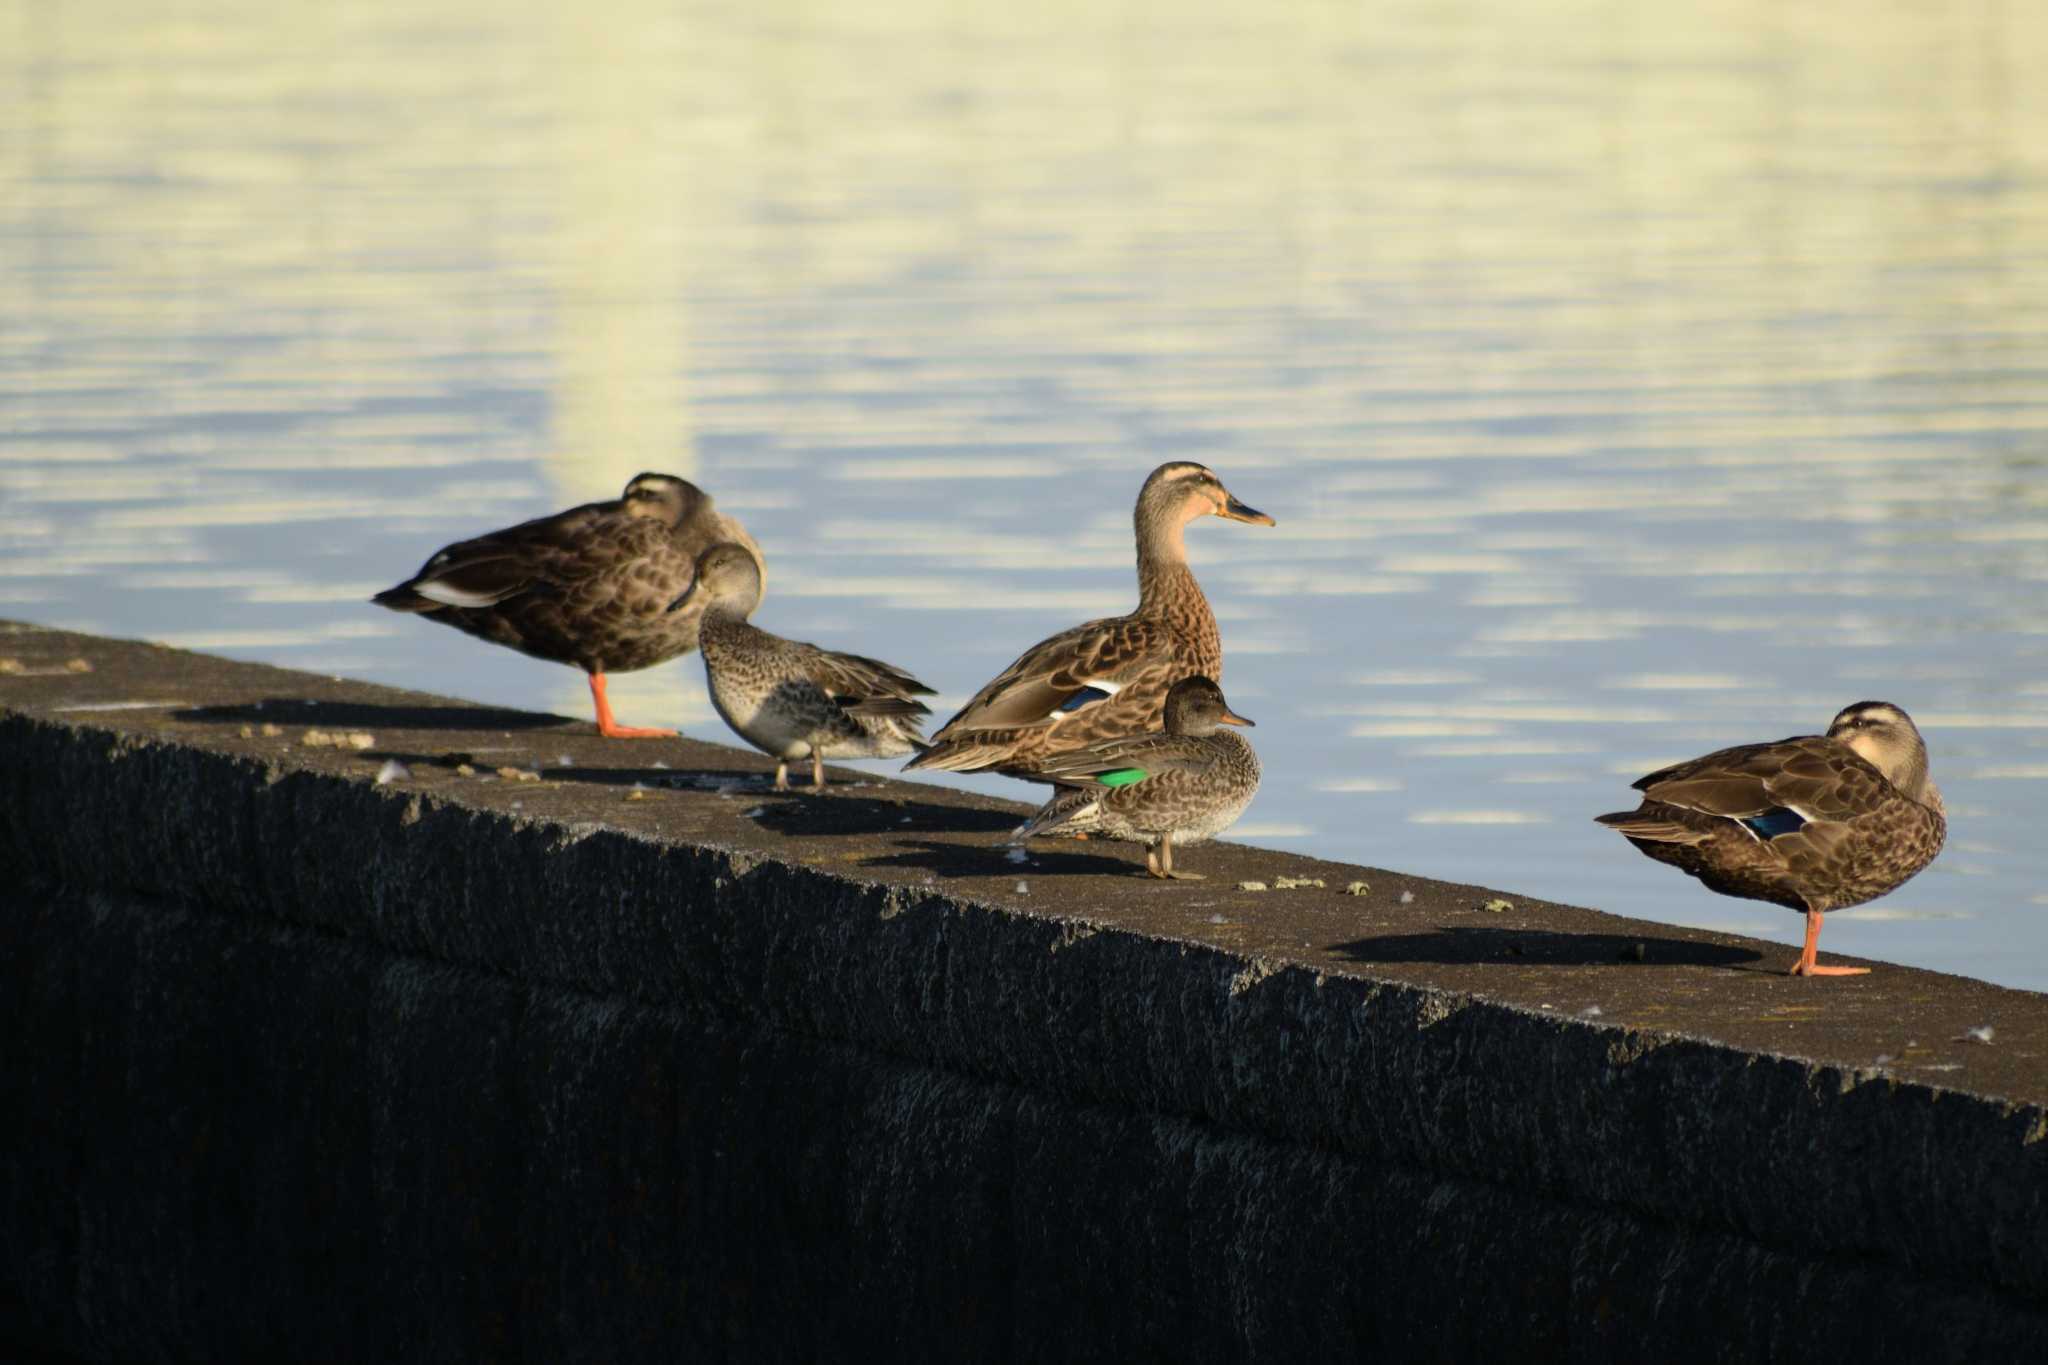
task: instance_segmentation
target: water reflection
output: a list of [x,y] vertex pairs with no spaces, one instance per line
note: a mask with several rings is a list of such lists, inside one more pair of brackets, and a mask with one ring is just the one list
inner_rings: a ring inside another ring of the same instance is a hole
[[[577,675],[379,614],[360,600],[454,536],[599,496],[647,467],[698,477],[746,519],[777,561],[767,625],[902,660],[958,699],[1029,640],[1131,601],[1128,502],[1145,469],[1168,456],[1207,459],[1280,528],[1199,527],[1190,538],[1271,776],[1244,830],[1307,849],[1792,941],[1795,917],[1715,898],[1618,849],[1586,816],[1619,805],[1632,776],[1715,745],[1817,729],[1847,701],[1885,696],[1920,719],[1956,818],[1955,847],[1898,896],[1829,930],[1833,946],[2048,988],[2047,862],[2028,821],[2048,794],[2048,255],[2048,93],[2018,63],[2048,46],[2048,10],[1992,2],[1840,12],[1731,0],[1680,13],[1603,0],[1488,6],[1302,4],[1265,17],[1238,6],[695,5],[599,0],[562,15],[495,4],[0,3],[0,77],[16,98],[0,147],[0,605],[22,615],[583,715]],[[711,728],[695,662],[613,680],[622,713]]]

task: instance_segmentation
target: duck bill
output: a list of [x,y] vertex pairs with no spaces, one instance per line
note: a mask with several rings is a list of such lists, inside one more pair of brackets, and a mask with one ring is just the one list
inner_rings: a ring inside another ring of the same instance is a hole
[[1256,722],[1227,708],[1220,717],[1221,723],[1247,727],[1255,727]]
[[693,579],[692,584],[671,602],[666,609],[669,614],[682,610],[695,594],[698,586],[698,581]]
[[1216,514],[1224,518],[1257,525],[1272,526],[1276,524],[1274,518],[1244,504],[1234,496],[1227,495],[1226,505]]

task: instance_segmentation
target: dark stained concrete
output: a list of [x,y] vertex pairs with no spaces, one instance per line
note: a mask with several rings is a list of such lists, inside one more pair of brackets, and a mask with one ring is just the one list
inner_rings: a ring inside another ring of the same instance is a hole
[[[96,1358],[802,1358],[876,1348],[964,1357],[1173,1354],[1220,1359],[1384,1352],[1406,1359],[2048,1358],[2048,997],[1893,966],[1847,981],[1785,978],[1786,948],[1228,843],[1187,855],[1208,883],[1154,884],[1131,846],[1040,842],[1018,866],[999,844],[1027,807],[841,769],[826,796],[770,794],[758,755],[695,741],[599,741],[588,725],[122,642],[0,624],[0,999],[0,1220],[0,1341]],[[1322,877],[1325,888],[1239,892],[1238,880]],[[311,730],[372,735],[366,750],[306,746]],[[373,785],[390,757],[411,776]]]

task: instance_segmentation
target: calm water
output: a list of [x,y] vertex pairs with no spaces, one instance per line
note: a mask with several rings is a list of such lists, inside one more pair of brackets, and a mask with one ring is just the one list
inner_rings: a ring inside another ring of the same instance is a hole
[[[1269,780],[1239,833],[1255,841],[1794,942],[1796,916],[1710,895],[1591,824],[1648,767],[1724,744],[1817,730],[1843,703],[1884,697],[1920,719],[1953,814],[1951,847],[1928,873],[1878,905],[1832,917],[1823,946],[2048,989],[2048,86],[2028,66],[2048,45],[2048,7],[1982,2],[1788,7],[1778,2],[1300,5],[1271,20],[1237,4],[442,3],[0,2],[0,613],[588,717],[581,677],[364,604],[447,539],[603,495],[646,467],[696,478],[746,519],[773,561],[765,626],[904,663],[958,701],[1032,639],[1132,601],[1129,500],[1160,459],[1200,457],[1279,528],[1202,523],[1189,539],[1225,630],[1230,697],[1256,719]],[[621,716],[719,735],[694,658],[615,683]]]

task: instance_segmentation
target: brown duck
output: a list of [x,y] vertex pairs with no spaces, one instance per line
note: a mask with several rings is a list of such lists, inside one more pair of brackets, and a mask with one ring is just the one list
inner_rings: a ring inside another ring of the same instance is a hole
[[1170,691],[1165,708],[1165,729],[1093,744],[1047,757],[1039,774],[1062,787],[1009,841],[1017,844],[1034,835],[1084,833],[1147,844],[1147,873],[1161,879],[1200,879],[1203,875],[1173,868],[1173,849],[1210,838],[1233,825],[1258,791],[1261,769],[1253,748],[1242,736],[1219,727],[1255,724],[1232,710],[1219,687],[1207,677],[1181,679]]
[[1270,527],[1274,519],[1239,502],[1207,467],[1191,462],[1170,462],[1155,469],[1140,489],[1134,512],[1139,602],[1132,614],[1087,622],[1035,644],[987,684],[933,737],[931,746],[905,767],[1029,775],[1046,755],[1160,728],[1168,689],[1192,674],[1218,679],[1223,668],[1220,635],[1211,609],[1187,562],[1183,533],[1190,523],[1208,515]]
[[773,635],[747,622],[762,596],[757,560],[742,544],[722,544],[705,551],[696,563],[693,583],[674,607],[680,611],[695,605],[701,615],[700,650],[714,707],[735,733],[776,760],[775,790],[788,790],[788,763],[808,757],[815,791],[824,789],[824,758],[902,757],[923,744],[919,728],[929,709],[916,698],[933,690],[894,665]]
[[576,666],[587,672],[600,734],[616,738],[671,737],[672,730],[618,725],[607,699],[606,673],[638,671],[670,660],[697,647],[701,607],[672,612],[667,608],[691,585],[696,556],[713,544],[729,541],[742,545],[766,574],[758,548],[737,520],[716,511],[711,496],[682,478],[647,472],[632,478],[618,500],[588,504],[447,546],[432,556],[412,578],[370,599],[392,610],[415,613],[535,657]]
[[1825,912],[1868,902],[1898,887],[1931,862],[1944,844],[1946,826],[1943,800],[1929,776],[1925,742],[1907,713],[1892,704],[1865,700],[1840,711],[1825,734],[1725,749],[1651,773],[1632,784],[1645,795],[1639,809],[1596,817],[1654,859],[1676,866],[1719,893],[1783,905],[1806,914],[1806,940],[1792,975],[1853,975],[1869,969],[1816,964],[1817,946]]

